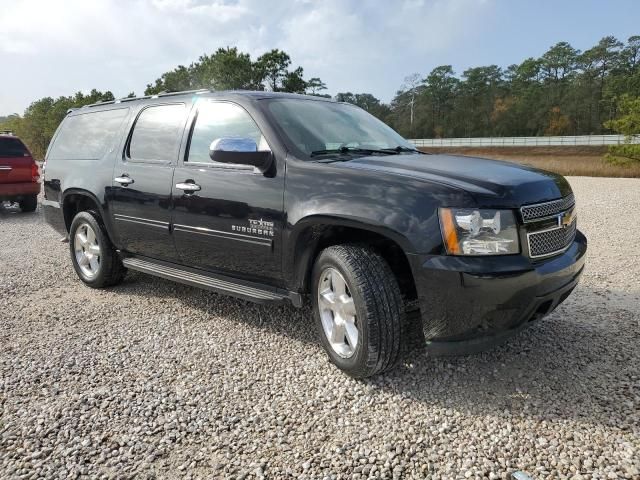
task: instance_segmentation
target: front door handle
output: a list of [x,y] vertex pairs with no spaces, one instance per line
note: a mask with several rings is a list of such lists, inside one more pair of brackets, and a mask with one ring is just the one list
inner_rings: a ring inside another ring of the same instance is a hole
[[126,186],[134,183],[134,180],[124,173],[122,176],[114,178],[114,181],[121,184],[121,185]]
[[179,183],[175,185],[176,188],[182,190],[186,192],[193,192],[200,191],[201,189],[200,185],[190,182],[185,182],[183,183]]

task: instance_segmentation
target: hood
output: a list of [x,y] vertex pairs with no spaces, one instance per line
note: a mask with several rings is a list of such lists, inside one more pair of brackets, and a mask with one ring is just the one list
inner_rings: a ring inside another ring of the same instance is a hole
[[473,157],[449,155],[428,155],[404,154],[389,156],[369,156],[356,158],[345,162],[336,162],[331,165],[343,168],[360,169],[384,174],[404,176],[442,184],[466,191],[478,202],[478,206],[513,207],[556,199],[565,196],[571,192],[568,182],[560,175],[530,167],[507,162]]

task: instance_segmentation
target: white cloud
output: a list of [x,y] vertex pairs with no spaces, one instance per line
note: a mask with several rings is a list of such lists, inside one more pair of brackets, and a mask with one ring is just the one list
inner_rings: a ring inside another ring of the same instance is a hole
[[390,99],[404,76],[416,71],[425,73],[434,66],[431,57],[441,57],[443,52],[462,47],[469,32],[475,31],[492,9],[493,5],[484,0],[404,0],[392,1],[358,0],[291,1],[241,0],[67,0],[60,2],[45,0],[0,0],[0,64],[4,73],[0,77],[0,114],[23,110],[31,100],[46,96],[64,95],[93,87],[123,95],[134,89],[138,93],[163,72],[180,64],[188,64],[204,53],[210,53],[222,46],[237,46],[255,57],[272,48],[280,48],[291,54],[294,64],[304,66],[306,77],[319,76],[327,83],[332,93],[339,91],[369,91],[386,100]]

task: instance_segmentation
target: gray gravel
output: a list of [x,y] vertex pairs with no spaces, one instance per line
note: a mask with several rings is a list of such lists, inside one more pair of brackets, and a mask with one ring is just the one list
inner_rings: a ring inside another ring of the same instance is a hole
[[353,381],[331,366],[315,339],[309,311],[290,308],[265,308],[132,272],[123,285],[102,292],[85,288],[72,271],[67,248],[37,213],[28,215],[0,207],[0,478],[154,477],[163,478],[506,478],[513,470],[523,470],[535,478],[640,478],[640,261],[638,233],[640,222],[640,180],[571,178],[579,204],[580,225],[590,239],[588,269],[579,288],[556,312],[506,345],[480,355],[436,360],[417,349],[398,370],[368,381]]

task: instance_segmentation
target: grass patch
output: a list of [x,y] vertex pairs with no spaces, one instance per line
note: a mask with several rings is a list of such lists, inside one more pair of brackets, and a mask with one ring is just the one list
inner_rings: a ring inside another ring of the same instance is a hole
[[421,148],[421,150],[433,153],[446,153],[482,157],[508,161],[531,166],[563,175],[574,176],[613,177],[621,177],[640,178],[640,162],[620,157],[612,161],[605,147],[512,147],[460,148]]
[[614,165],[625,166],[632,166],[636,164],[640,165],[640,145],[636,144],[625,144],[621,145],[613,145],[609,147],[609,153],[606,154],[605,159],[610,163]]
[[631,158],[608,153],[605,157],[607,162],[613,165],[627,167],[631,167],[634,165],[639,165],[640,161],[634,158]]

